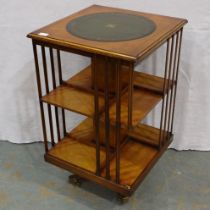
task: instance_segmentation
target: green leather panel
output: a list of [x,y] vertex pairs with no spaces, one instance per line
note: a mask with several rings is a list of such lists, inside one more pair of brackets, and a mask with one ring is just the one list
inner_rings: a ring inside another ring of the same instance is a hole
[[75,36],[85,39],[89,40],[98,41],[105,41],[109,42],[120,41],[125,41],[137,39],[142,38],[154,32],[156,28],[156,26],[154,22],[142,16],[133,15],[129,14],[121,13],[98,13],[94,14],[88,15],[74,19],[67,24],[67,31]]

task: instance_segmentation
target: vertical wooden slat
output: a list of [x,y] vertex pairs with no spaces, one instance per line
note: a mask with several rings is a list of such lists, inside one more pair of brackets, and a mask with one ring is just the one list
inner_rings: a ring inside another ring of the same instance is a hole
[[[49,50],[50,54],[51,67],[52,73],[52,77],[53,89],[56,89],[56,82],[55,71],[54,58],[53,54],[53,50],[50,46]],[[61,138],[60,133],[59,119],[58,114],[58,109],[59,108],[55,107],[54,106],[55,112],[56,125],[57,133],[58,140],[59,142]]]
[[105,92],[104,96],[105,100],[105,135],[106,153],[106,178],[109,179],[110,179],[110,127],[109,110],[109,78],[110,64],[109,66],[110,59],[108,58],[106,58],[106,62],[104,70],[104,83],[105,87],[104,88]]
[[169,108],[169,104],[170,90],[169,88],[171,75],[172,69],[173,60],[174,44],[174,36],[173,34],[172,39],[171,48],[169,62],[169,72],[168,77],[166,81],[166,88],[167,92],[166,99],[165,117],[164,118],[164,142],[166,141],[168,137],[167,132],[168,132],[166,128],[167,128],[168,114]]
[[128,94],[128,129],[129,131],[132,127],[132,111],[133,105],[132,107],[133,101],[133,79],[134,65],[132,62],[129,66],[129,79]]
[[116,61],[116,183],[120,184],[120,136],[121,118],[121,93],[120,95],[121,88],[120,65],[120,61]]
[[174,97],[174,88],[175,84],[174,86],[175,77],[176,73],[175,75],[177,63],[178,46],[178,39],[179,37],[177,32],[176,35],[176,42],[175,46],[174,59],[173,67],[172,68],[172,73],[173,71],[171,82],[172,80],[171,92],[170,99],[169,112],[169,116],[167,129],[171,136],[171,128],[170,130],[171,125],[172,109],[172,104]]
[[172,118],[171,129],[170,128],[171,132],[173,132],[174,115],[175,111],[176,94],[177,92],[177,83],[178,79],[179,71],[180,58],[181,50],[182,40],[183,28],[182,28],[179,33],[179,43],[178,58],[176,70],[175,85],[175,90],[173,104]]
[[34,58],[36,74],[37,85],[39,98],[40,108],[41,119],[43,132],[44,143],[45,147],[45,151],[47,154],[48,150],[48,144],[47,139],[46,126],[44,113],[44,109],[42,101],[41,102],[42,94],[41,82],[40,75],[39,64],[38,60],[37,47],[35,43],[33,41],[33,48]]
[[166,87],[166,83],[168,71],[169,58],[170,44],[170,40],[171,39],[167,40],[167,45],[166,54],[165,65],[164,80],[163,88],[162,101],[161,117],[160,123],[160,127],[159,140],[159,149],[160,147],[161,149],[163,141],[162,143],[163,132],[162,127],[163,129],[163,121],[165,110],[165,99]]
[[[61,86],[63,82],[62,74],[62,70],[61,59],[60,52],[61,51],[57,50],[57,54],[58,68],[59,83]],[[65,136],[67,132],[66,129],[66,123],[65,114],[65,110],[63,109],[61,109],[62,113],[63,128],[63,135]]]
[[94,109],[95,107],[94,116],[94,129],[95,133],[96,149],[96,175],[100,176],[100,149],[99,132],[99,122],[100,124],[99,117],[99,95],[98,91],[97,78],[96,73],[97,75],[96,62],[97,59],[95,54],[92,59],[93,78],[94,84]]
[[[48,78],[47,65],[46,60],[45,47],[43,46],[41,46],[42,54],[43,68],[44,72],[45,86],[47,95],[49,92],[49,85]],[[50,127],[51,141],[53,147],[55,143],[54,142],[53,124],[52,121],[52,113],[50,104],[47,104],[48,109],[49,125]]]

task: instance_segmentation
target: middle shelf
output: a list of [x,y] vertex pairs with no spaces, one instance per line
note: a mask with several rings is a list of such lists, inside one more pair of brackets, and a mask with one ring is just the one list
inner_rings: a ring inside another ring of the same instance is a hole
[[[53,90],[48,94],[43,97],[42,96],[42,101],[74,112],[90,117],[94,117],[94,95],[91,93],[79,90],[65,85],[62,85]],[[99,96],[99,111],[103,111],[104,109],[104,101],[103,97]]]
[[[48,94],[42,97],[42,101],[77,113],[93,118],[94,116],[94,92],[91,88],[90,70],[89,66],[82,71],[77,74],[67,81],[62,85],[53,90]],[[133,125],[136,125],[140,121],[159,103],[163,96],[160,93],[163,87],[164,79],[159,77],[143,73],[135,72],[134,77],[134,84],[132,104],[133,115],[132,120]],[[121,98],[121,125],[124,129],[127,127],[128,113],[128,91],[123,91]],[[114,100],[114,96],[110,94],[110,107],[109,111],[110,115],[110,122],[113,126],[115,124],[116,108],[116,104]],[[100,117],[103,121],[104,117],[104,98],[102,92],[99,96],[99,109]]]

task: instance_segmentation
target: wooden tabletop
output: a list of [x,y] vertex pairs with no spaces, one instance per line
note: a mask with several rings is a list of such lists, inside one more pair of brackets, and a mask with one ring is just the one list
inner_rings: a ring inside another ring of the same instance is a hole
[[[143,59],[147,55],[149,54],[179,30],[187,23],[187,19],[183,19],[140,12],[121,9],[101,6],[97,5],[93,5],[78,12],[53,23],[35,31],[29,34],[28,33],[28,37],[42,42],[70,48],[79,50],[90,53],[94,53],[108,56],[118,58],[129,61],[133,61],[135,62]],[[82,16],[87,15],[98,13],[108,13],[111,12],[117,12],[129,14],[134,15],[142,16],[151,20],[156,24],[156,30],[151,34],[145,37],[128,41],[112,42],[94,41],[81,38],[73,35],[67,31],[67,25],[70,21],[74,19]]]

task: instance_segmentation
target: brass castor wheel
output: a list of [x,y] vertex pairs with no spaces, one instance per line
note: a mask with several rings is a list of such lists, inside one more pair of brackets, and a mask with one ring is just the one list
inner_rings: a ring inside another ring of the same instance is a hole
[[77,175],[70,175],[69,178],[69,183],[70,183],[76,186],[81,186],[82,182],[82,178]]
[[121,195],[123,194],[118,194],[118,201],[122,204],[126,203],[129,199],[129,196]]

